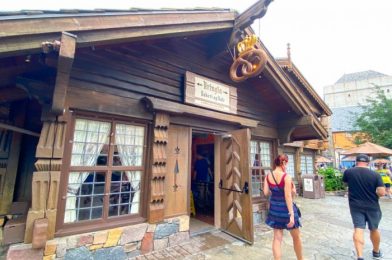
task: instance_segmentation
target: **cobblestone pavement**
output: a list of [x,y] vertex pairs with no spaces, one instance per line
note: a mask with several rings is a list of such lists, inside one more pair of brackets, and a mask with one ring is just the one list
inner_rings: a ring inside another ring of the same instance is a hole
[[[330,259],[344,260],[351,259],[356,259],[354,256],[354,248],[352,240],[352,224],[349,212],[347,198],[335,196],[328,196],[324,199],[315,200],[299,198],[298,201],[303,216],[302,221],[303,228],[301,230],[302,234],[305,259],[319,260]],[[272,239],[273,234],[271,230],[266,232],[266,226],[256,227],[254,245],[250,246],[237,242],[207,251],[202,253],[206,259],[273,259],[271,247]],[[381,234],[382,238],[381,247],[384,253],[384,259],[392,259],[392,199],[382,199],[380,203],[383,211],[383,216],[380,226]],[[283,254],[283,259],[296,259],[293,250],[291,237],[287,231],[284,235]],[[371,254],[372,249],[368,230],[365,233],[365,248],[364,253],[365,259],[372,259]]]
[[[302,234],[305,259],[318,260],[334,259],[339,260],[344,260],[355,259],[354,254],[354,248],[352,240],[352,225],[348,207],[347,198],[335,196],[328,196],[324,199],[317,200],[298,198],[297,200],[303,216],[302,223],[303,227],[301,230]],[[188,242],[184,244],[147,255],[138,257],[135,259],[189,259],[193,260],[206,259],[241,259],[245,260],[259,259],[266,260],[273,259],[271,247],[273,231],[264,225],[255,228],[255,243],[251,246],[238,241],[219,231],[194,237]],[[381,247],[384,253],[384,259],[392,259],[392,200],[382,199],[381,204],[383,212],[383,218],[380,225],[382,237]],[[296,259],[294,253],[292,246],[292,241],[289,233],[285,232],[284,236],[283,251],[283,259]],[[365,259],[371,259],[371,244],[369,238],[369,232],[365,231]]]

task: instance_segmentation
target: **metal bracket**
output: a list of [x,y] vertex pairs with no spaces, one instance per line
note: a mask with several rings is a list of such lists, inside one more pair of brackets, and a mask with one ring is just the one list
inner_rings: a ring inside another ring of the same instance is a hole
[[249,185],[247,181],[246,183],[245,181],[244,186],[242,190],[233,189],[229,188],[223,188],[223,183],[222,178],[219,183],[219,189],[224,190],[232,191],[242,193],[248,194],[249,192]]

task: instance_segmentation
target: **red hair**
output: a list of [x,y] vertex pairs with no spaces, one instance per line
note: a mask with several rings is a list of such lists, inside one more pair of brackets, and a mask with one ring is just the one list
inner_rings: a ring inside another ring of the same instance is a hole
[[279,155],[274,159],[274,163],[275,167],[282,167],[284,162],[286,162],[287,164],[288,160],[288,156],[285,154],[281,154]]

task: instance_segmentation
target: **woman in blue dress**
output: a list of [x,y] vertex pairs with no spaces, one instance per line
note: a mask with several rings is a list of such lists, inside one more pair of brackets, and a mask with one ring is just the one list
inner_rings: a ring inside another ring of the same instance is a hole
[[274,161],[275,168],[272,173],[268,174],[265,178],[264,187],[263,191],[265,196],[271,195],[270,198],[270,203],[269,212],[265,223],[274,229],[274,236],[272,244],[273,255],[275,260],[280,260],[282,256],[281,251],[281,246],[283,238],[283,229],[289,230],[293,240],[294,250],[298,260],[303,260],[302,249],[302,244],[300,234],[300,229],[301,225],[299,219],[297,208],[293,205],[293,196],[296,192],[295,187],[290,176],[285,172],[288,161],[288,156],[283,154],[278,156]]

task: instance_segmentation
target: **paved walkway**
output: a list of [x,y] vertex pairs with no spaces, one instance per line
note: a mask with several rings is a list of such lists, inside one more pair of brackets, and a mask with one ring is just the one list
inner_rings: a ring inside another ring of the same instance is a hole
[[[352,226],[348,206],[347,198],[332,196],[327,196],[327,198],[317,200],[298,198],[298,204],[300,205],[303,217],[302,222],[303,226],[302,231],[303,242],[305,259],[317,260],[332,259],[342,260],[355,259],[354,254],[354,249],[352,241]],[[245,260],[260,259],[264,260],[273,259],[271,247],[272,237],[272,231],[267,227],[262,225],[255,228],[255,242],[252,247],[236,240],[218,231],[200,236],[192,238],[188,243],[148,255],[138,257],[137,259],[189,259],[193,260],[206,259],[236,259]],[[392,200],[382,199],[381,204],[383,212],[383,217],[380,228],[382,233],[382,241],[381,246],[385,255],[384,259],[392,259]],[[286,231],[284,235],[283,254],[283,259],[287,260],[296,259],[293,251],[291,237]],[[371,244],[368,236],[369,232],[365,232],[365,259],[371,259]]]

